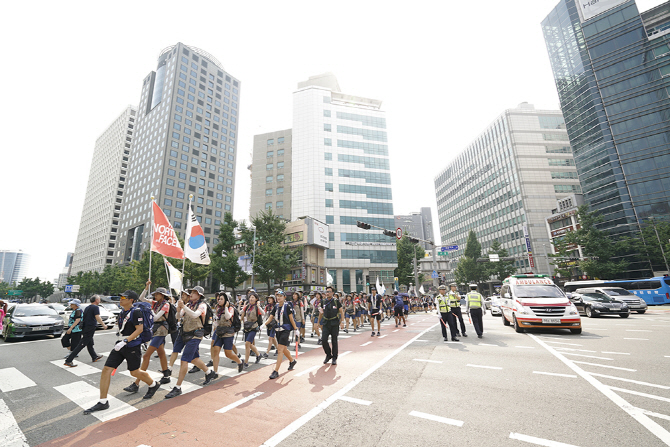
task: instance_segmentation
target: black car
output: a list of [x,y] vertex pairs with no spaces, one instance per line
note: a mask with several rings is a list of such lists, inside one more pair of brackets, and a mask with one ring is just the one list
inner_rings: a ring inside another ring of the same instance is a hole
[[573,303],[577,308],[579,312],[584,314],[590,318],[596,317],[600,315],[618,315],[623,318],[627,318],[630,314],[630,310],[628,306],[625,302],[612,299],[603,293],[597,292],[589,292],[585,293],[573,293],[571,299]]
[[64,331],[64,321],[57,311],[43,304],[16,304],[8,308],[7,314],[3,321],[3,330],[2,335],[5,341],[9,341],[13,339],[34,336],[52,335],[59,339]]

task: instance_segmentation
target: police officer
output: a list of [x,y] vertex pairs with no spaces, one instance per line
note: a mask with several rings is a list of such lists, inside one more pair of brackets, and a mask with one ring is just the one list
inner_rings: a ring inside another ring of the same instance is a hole
[[[332,359],[332,365],[336,365],[338,356],[338,345],[339,321],[344,318],[344,311],[342,306],[338,299],[334,296],[334,291],[332,286],[327,286],[326,291],[326,298],[320,303],[319,310],[320,315],[323,319],[323,324],[322,335],[323,347],[326,357],[323,363],[326,364]],[[329,334],[331,336],[332,344],[332,351],[328,341]]]
[[482,319],[483,315],[484,300],[481,294],[477,293],[477,284],[469,284],[470,292],[466,296],[466,310],[471,317],[473,325],[477,334],[478,338],[482,338],[483,330],[483,323]]
[[436,297],[436,300],[439,312],[441,316],[440,320],[441,322],[442,333],[445,342],[448,341],[447,332],[447,325],[451,334],[452,341],[460,341],[456,336],[455,323],[453,320],[453,316],[450,311],[449,300],[448,296],[445,295],[446,291],[446,285],[439,285],[439,293]]
[[[448,295],[450,308],[454,322],[454,326],[456,330],[458,336],[462,335],[463,337],[467,337],[465,324],[463,319],[462,314],[460,303],[460,295],[457,290],[457,283],[450,283],[450,290]],[[459,335],[458,331],[458,325],[459,321],[461,331]]]

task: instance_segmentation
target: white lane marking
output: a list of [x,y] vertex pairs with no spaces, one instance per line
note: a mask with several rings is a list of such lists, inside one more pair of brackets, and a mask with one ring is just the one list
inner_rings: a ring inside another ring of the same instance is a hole
[[635,408],[640,411],[646,415],[651,416],[662,419],[670,421],[670,416],[653,412],[646,410],[638,408]]
[[612,376],[601,374],[589,372],[589,374],[593,376],[605,378],[627,382],[647,386],[663,389],[670,389],[670,386],[659,385],[646,382],[639,381]]
[[152,447],[144,444],[142,444],[137,446],[138,447]]
[[666,444],[670,445],[670,433],[638,409],[634,407],[608,387],[599,381],[575,364],[576,362],[568,359],[543,341],[531,334],[526,334],[556,357],[608,398],[620,408],[641,424],[648,430]]
[[499,367],[482,365],[467,364],[466,366],[480,368],[490,369],[494,369],[501,370],[502,368],[503,367]]
[[650,330],[635,330],[634,330],[629,329],[625,331],[629,332],[653,332]]
[[666,358],[670,358],[670,356],[663,356]]
[[263,392],[257,392],[255,393],[250,395],[231,404],[227,406],[215,411],[215,413],[225,413],[261,395],[265,393]]
[[568,343],[560,342],[548,341],[545,343],[550,343],[557,344],[573,346],[584,346],[580,344]]
[[370,342],[367,342],[363,344],[359,345],[362,347],[370,345],[372,342],[373,341],[368,341]]
[[75,363],[76,367],[69,367],[64,365],[65,360],[56,360],[49,362],[59,367],[66,370],[79,377],[90,374],[98,373],[99,374],[101,370],[90,365],[78,362]]
[[424,359],[413,359],[413,361],[423,362],[432,363],[440,364],[444,362],[440,361],[439,361]]
[[414,340],[412,341],[421,342],[426,342],[429,340],[422,340],[416,339],[418,340]]
[[576,447],[575,445],[539,438],[521,434],[517,433],[510,433],[509,438],[522,441],[533,444],[548,447]]
[[577,378],[577,376],[576,375],[566,374],[556,373],[537,371],[533,371],[534,374],[548,375],[553,376],[564,377],[573,378]]
[[367,405],[365,406],[371,405],[372,402],[370,401],[359,399],[347,396],[342,396],[338,399],[345,401],[362,405]]
[[296,374],[294,375],[297,377],[304,375],[319,368],[319,365],[317,365],[307,369]]
[[463,421],[460,421],[439,416],[415,411],[410,411],[409,415],[433,421],[461,427],[463,426]]
[[622,388],[614,387],[607,387],[612,390],[634,395],[639,396],[670,403],[670,398],[649,394]]
[[575,353],[569,352],[562,352],[562,354],[567,355],[576,356],[584,358],[598,359],[603,360],[614,360],[611,358],[603,357],[586,355],[582,354]]
[[561,351],[561,352],[566,351],[582,352],[597,353],[597,351],[580,349],[571,348],[559,347],[554,348]]
[[419,338],[438,325],[436,324],[424,330],[413,338],[389,354],[362,374],[308,412],[287,426],[262,444],[261,447],[273,447],[280,443],[297,430],[316,416],[341,397],[347,393],[357,385],[410,345]]
[[29,387],[36,386],[36,383],[29,378],[14,367],[0,369],[0,391],[4,392],[4,393]]
[[514,346],[517,348],[533,349],[535,349],[535,347],[527,346]]
[[10,447],[29,447],[27,439],[23,433],[10,410],[2,398],[0,400],[0,438],[3,442],[3,446]]
[[492,344],[482,343],[477,344],[480,346],[488,346],[499,347],[499,345]]
[[625,338],[624,336],[624,340],[638,340],[647,341],[650,339],[642,338]]
[[400,330],[398,329],[396,329],[391,332],[396,332]]
[[626,355],[630,355],[630,353],[617,352],[607,351],[601,351],[601,353],[605,354],[609,354]]
[[595,363],[592,363],[580,361],[573,361],[573,363],[583,364],[585,365],[596,366],[606,368],[619,370],[632,372],[636,372],[638,370],[633,369],[618,367],[608,365],[604,365]]
[[377,336],[378,340],[379,339],[386,337],[388,334],[383,334],[385,335]]
[[354,351],[346,351],[346,352],[339,354],[338,353],[338,358],[340,358],[353,352]]
[[[463,342],[457,341],[447,341],[443,343],[452,344],[464,344]],[[428,341],[426,340],[418,340],[421,341]]]
[[[79,381],[53,388],[62,394],[83,409],[91,408],[99,399],[99,392],[98,388],[91,385],[84,381]],[[98,411],[90,414],[102,422],[131,413],[138,409],[112,396],[108,396],[108,400],[110,407],[108,410]]]

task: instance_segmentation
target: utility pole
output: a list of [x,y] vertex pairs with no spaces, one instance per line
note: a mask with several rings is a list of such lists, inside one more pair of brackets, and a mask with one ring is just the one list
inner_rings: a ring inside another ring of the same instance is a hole
[[414,269],[415,289],[415,295],[418,296],[418,272],[416,250],[416,244],[413,244],[414,252],[413,263]]

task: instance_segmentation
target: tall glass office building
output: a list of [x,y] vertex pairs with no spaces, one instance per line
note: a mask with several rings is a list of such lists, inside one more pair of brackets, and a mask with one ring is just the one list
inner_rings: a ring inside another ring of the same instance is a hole
[[391,284],[397,263],[395,240],[383,235],[380,230],[364,230],[357,227],[357,221],[363,221],[383,228],[394,229],[394,219],[385,114],[381,109],[381,101],[342,93],[333,74],[323,74],[300,83],[294,97],[292,140],[292,171],[291,218],[309,216],[328,224],[330,244],[326,257],[326,264],[338,290],[351,291],[364,289],[366,276],[374,283],[377,276],[386,284]]
[[[639,224],[650,217],[665,218],[670,214],[670,46],[670,2],[640,14],[633,0],[603,0],[596,2],[562,0],[541,23],[574,157],[585,199],[591,210],[600,211],[605,219],[601,226],[615,234],[631,234],[639,231]],[[629,276],[645,276],[650,273],[648,263],[630,265]]]

